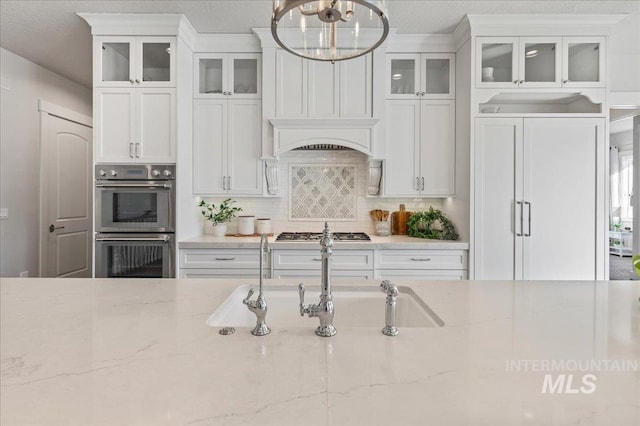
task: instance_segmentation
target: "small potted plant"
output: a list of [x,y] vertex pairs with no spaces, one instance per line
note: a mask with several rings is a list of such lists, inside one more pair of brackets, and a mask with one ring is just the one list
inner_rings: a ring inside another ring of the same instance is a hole
[[201,214],[205,220],[211,223],[212,227],[212,234],[215,236],[225,236],[227,229],[227,222],[236,217],[236,213],[241,212],[243,208],[237,207],[233,207],[232,204],[236,202],[231,199],[223,200],[217,208],[215,204],[201,200],[198,205],[201,209]]

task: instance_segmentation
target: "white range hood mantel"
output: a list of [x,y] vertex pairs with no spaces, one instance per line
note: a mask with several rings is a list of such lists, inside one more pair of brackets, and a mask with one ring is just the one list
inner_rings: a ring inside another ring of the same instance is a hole
[[331,119],[274,119],[268,120],[273,127],[274,145],[273,155],[277,158],[284,153],[304,146],[320,144],[329,144],[342,146],[359,151],[371,157],[373,153],[373,129],[380,119],[375,118],[367,118],[351,119],[347,118]]

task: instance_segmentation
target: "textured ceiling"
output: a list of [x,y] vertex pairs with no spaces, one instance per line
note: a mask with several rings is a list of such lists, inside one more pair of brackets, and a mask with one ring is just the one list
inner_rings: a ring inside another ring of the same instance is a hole
[[[199,33],[250,33],[252,27],[269,27],[272,0],[220,0],[198,1],[185,0],[175,1],[134,0],[70,1],[0,0],[0,46],[40,65],[88,87],[91,87],[91,38],[89,26],[75,14],[79,12],[106,13],[183,13]],[[387,0],[388,9],[391,26],[398,29],[398,33],[450,33],[466,14],[522,13],[527,14],[589,14],[640,13],[640,0],[618,1],[565,1],[561,0],[545,1],[483,1]]]

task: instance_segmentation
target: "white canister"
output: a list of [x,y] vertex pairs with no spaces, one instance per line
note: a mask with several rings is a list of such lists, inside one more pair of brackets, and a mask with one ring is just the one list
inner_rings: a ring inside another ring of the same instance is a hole
[[259,234],[267,234],[271,233],[271,219],[269,218],[257,218],[256,221],[256,233]]
[[241,235],[254,235],[254,222],[255,216],[239,216],[238,223],[238,233]]

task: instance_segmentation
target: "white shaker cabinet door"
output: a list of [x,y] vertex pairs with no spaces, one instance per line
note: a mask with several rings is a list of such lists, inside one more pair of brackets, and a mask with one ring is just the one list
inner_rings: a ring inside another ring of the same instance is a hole
[[227,157],[227,187],[229,194],[240,195],[258,195],[262,193],[261,128],[261,100],[229,100],[228,104]]
[[194,194],[226,194],[223,178],[226,179],[226,158],[227,122],[227,100],[195,100],[194,105],[194,136],[193,159],[193,188]]
[[423,196],[431,196],[438,197],[453,196],[455,192],[455,101],[443,100],[429,100],[421,102],[421,134],[420,139],[421,161],[420,185]]
[[119,88],[108,88],[95,91],[94,107],[95,127],[95,161],[99,163],[108,163],[135,162],[134,153],[135,143],[134,136],[136,123],[135,114],[135,89]]
[[138,139],[135,146],[136,161],[150,163],[176,163],[176,122],[175,99],[175,89],[156,89],[146,88],[137,90],[137,103],[139,123]]
[[530,118],[524,120],[524,162],[523,166],[524,212],[523,278],[534,280],[580,279],[591,280],[596,278],[599,233],[597,224],[602,222],[604,214],[597,197],[602,188],[598,183],[603,180],[602,161],[604,157],[604,119],[574,118]]
[[420,150],[419,144],[420,136],[420,101],[413,101],[394,100],[387,102],[387,149],[384,176],[384,192],[386,196],[414,196],[419,194]]
[[276,115],[279,117],[305,117],[307,113],[307,98],[306,94],[307,82],[307,69],[302,58],[283,50],[278,50],[276,54]]
[[522,278],[521,266],[522,238],[515,238],[522,235],[522,225],[520,213],[522,208],[522,187],[519,169],[522,161],[522,132],[523,122],[522,118],[478,118],[476,122],[474,230],[475,239],[474,260],[475,279],[513,280]]

